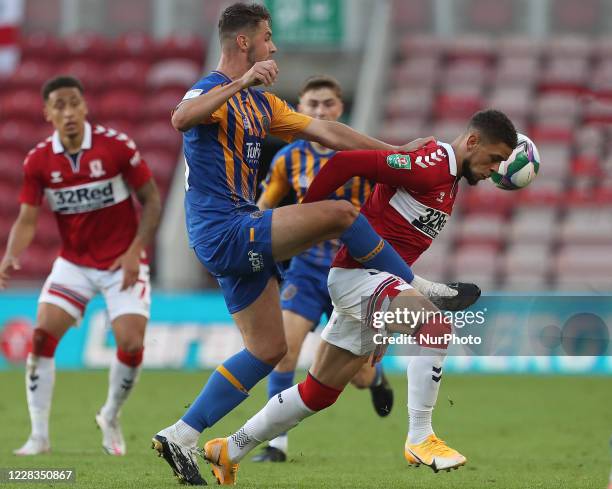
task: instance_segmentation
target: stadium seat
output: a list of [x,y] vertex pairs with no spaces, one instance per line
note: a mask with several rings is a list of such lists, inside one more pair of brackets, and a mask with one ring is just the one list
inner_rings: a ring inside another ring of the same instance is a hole
[[491,290],[495,288],[497,283],[497,273],[499,257],[499,251],[497,247],[491,246],[466,246],[456,249],[450,266],[451,272],[451,279],[456,281],[473,282],[477,284],[484,290]]
[[[451,62],[455,60],[459,62],[466,61],[480,63],[485,65],[494,58],[494,46],[489,37],[480,35],[470,35],[454,38],[452,43],[447,44],[446,55]],[[497,2],[495,8],[499,8]]]
[[146,118],[151,119],[164,120],[169,123],[171,114],[173,110],[182,99],[185,94],[185,88],[167,88],[150,93],[144,105],[144,113]]
[[435,134],[429,130],[423,127],[422,118],[417,116],[417,117],[399,118],[391,120],[389,119],[383,122],[378,135],[381,139],[392,144],[401,145],[407,142],[427,134]]
[[414,32],[415,29],[421,29],[427,25],[432,25],[434,16],[433,7],[429,0],[413,0],[410,2],[396,1],[392,3],[393,9],[393,16],[394,22],[399,32]]
[[570,58],[582,58],[588,61],[595,50],[595,45],[592,40],[588,37],[580,35],[563,35],[565,36],[552,37],[544,43],[544,54],[552,58],[557,57],[561,58],[565,57]]
[[495,3],[488,0],[473,0],[468,3],[465,22],[468,29],[480,32],[484,31],[494,33],[506,30],[513,22],[515,7],[512,0],[497,0]]
[[117,88],[123,88],[128,87],[131,89],[144,91],[146,85],[148,72],[150,68],[149,63],[142,60],[128,59],[115,62],[106,66],[104,78],[104,89]]
[[488,106],[502,111],[510,117],[517,126],[516,120],[525,120],[531,113],[533,106],[533,95],[531,89],[526,86],[512,86],[502,85],[493,90],[488,101]]
[[505,237],[506,219],[501,215],[497,214],[473,212],[466,215],[460,219],[456,239],[461,245],[491,245],[499,247],[503,244]]
[[40,93],[41,88],[45,82],[53,76],[55,71],[53,65],[45,61],[38,59],[26,59],[19,64],[11,76],[6,82],[6,87],[11,87],[14,89],[29,89]]
[[605,18],[605,12],[600,9],[606,3],[599,0],[558,0],[551,3],[552,10],[550,15],[553,32],[564,32],[562,31],[578,32],[582,34],[588,34],[592,33],[600,18]]
[[124,118],[135,121],[140,120],[144,98],[141,92],[133,90],[121,89],[107,91],[101,98],[98,110],[99,118],[104,119]]
[[610,217],[610,210],[597,207],[584,207],[577,209],[568,209],[567,214],[563,220],[559,229],[559,236],[562,241],[567,244],[608,244],[612,242],[612,220]]
[[138,145],[142,148],[169,150],[177,152],[182,142],[181,134],[171,126],[167,117],[162,120],[154,121],[143,125],[137,129],[134,138]]
[[385,106],[387,115],[392,118],[403,117],[410,117],[410,116],[422,118],[426,116],[431,112],[433,91],[430,87],[415,87],[413,88],[401,88],[391,91],[387,96]]
[[[103,76],[105,67],[94,59],[72,59],[60,65],[57,72],[78,78],[82,83],[86,92],[95,92],[104,86],[104,80]],[[88,98],[89,103],[91,104],[91,98]]]
[[157,89],[164,88],[179,88],[185,91],[195,83],[202,75],[202,71],[201,64],[191,60],[177,59],[168,59],[159,62],[152,66],[147,78],[147,82],[149,86]]
[[545,93],[537,98],[534,113],[535,117],[541,117],[560,118],[573,120],[580,115],[581,105],[579,99],[569,94],[563,93]]
[[148,62],[152,61],[154,55],[155,45],[150,35],[143,32],[131,31],[121,35],[112,43],[113,59],[124,60],[133,59]]
[[69,35],[62,39],[69,56],[73,59],[82,60],[94,60],[98,62],[104,62],[108,60],[112,54],[110,45],[103,36],[94,32],[79,32]]
[[579,57],[571,58],[561,56],[552,59],[546,64],[539,81],[539,87],[541,91],[559,91],[577,94],[583,93],[588,86],[590,73],[588,60]]
[[399,51],[406,56],[411,56],[415,53],[418,53],[423,56],[439,56],[443,50],[444,41],[437,37],[425,34],[420,35],[416,35],[413,33],[409,33],[401,37],[399,44]]
[[160,149],[154,150],[145,148],[141,150],[143,158],[147,163],[156,179],[160,180],[160,187],[168,185],[173,175],[177,165],[178,156],[175,151],[161,150]]
[[45,63],[53,63],[58,61],[66,55],[66,48],[57,36],[46,32],[39,31],[26,35],[22,36],[20,40],[20,46],[23,62],[36,61],[41,61]]
[[21,89],[7,92],[0,98],[0,117],[5,120],[13,120],[17,119],[22,120],[40,122],[44,121],[43,108],[43,102],[39,91],[32,89]]
[[0,183],[4,182],[12,185],[12,192],[14,195],[14,190],[16,186],[20,185],[23,177],[23,164],[26,153],[22,151],[12,150],[4,148],[0,149],[2,155],[0,158]]
[[507,215],[517,203],[517,197],[515,192],[504,191],[494,187],[492,183],[488,181],[484,181],[474,187],[470,187],[465,183],[462,184],[458,194],[458,199],[462,199],[463,206],[465,213],[486,214]]
[[554,263],[557,286],[559,289],[591,291],[604,290],[608,291],[612,290],[612,262],[609,258],[609,245],[597,246],[569,245],[561,248],[555,258]]
[[157,43],[155,50],[160,58],[171,59],[171,58],[186,59],[194,62],[200,66],[204,63],[205,47],[202,37],[195,35],[179,34],[175,34],[164,39]]
[[510,222],[507,237],[509,242],[517,244],[521,243],[526,244],[547,244],[553,242],[556,236],[557,224],[557,210],[554,208],[522,206],[517,209]]
[[517,243],[508,248],[503,256],[501,267],[501,275],[504,289],[518,290],[521,285],[539,289],[546,284],[551,268],[549,258],[551,254],[549,245],[542,243],[531,244]]
[[593,99],[588,101],[585,107],[584,106],[583,119],[584,123],[612,124],[612,100],[602,99]]
[[435,239],[429,249],[418,258],[413,266],[414,272],[430,280],[447,282],[449,273],[448,266],[452,259],[452,255],[450,255],[450,247],[448,241]]
[[512,57],[517,56],[524,57],[538,57],[543,49],[542,43],[537,40],[524,35],[516,36],[510,36],[499,38],[497,50],[500,57]]
[[510,55],[499,58],[497,68],[494,73],[493,78],[495,85],[500,87],[515,86],[527,88],[531,88],[535,83],[538,77],[540,62],[535,56],[527,56]]
[[22,152],[23,155],[33,147],[40,141],[40,126],[31,122],[14,120],[0,122],[0,148],[10,149]]
[[393,68],[393,80],[398,88],[405,88],[429,86],[432,87],[435,82],[440,70],[440,64],[438,58],[431,56],[427,57],[423,56],[419,53],[419,57],[411,57],[401,63]]

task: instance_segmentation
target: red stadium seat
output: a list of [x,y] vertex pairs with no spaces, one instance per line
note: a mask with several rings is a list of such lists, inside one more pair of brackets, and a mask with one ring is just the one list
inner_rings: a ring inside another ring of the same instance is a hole
[[506,219],[502,215],[487,213],[480,213],[476,211],[465,215],[461,220],[458,226],[458,231],[456,235],[457,242],[463,245],[492,245],[498,247],[502,245],[505,239]]
[[558,37],[552,37],[545,43],[544,52],[547,56],[561,58],[565,57],[570,58],[579,58],[588,60],[595,51],[595,46],[592,40],[585,36],[569,35]]
[[407,56],[412,56],[417,52],[419,56],[432,57],[437,57],[442,53],[444,46],[444,41],[437,37],[430,35],[415,35],[413,32],[402,37],[399,44],[400,52]]
[[11,185],[10,182],[6,182],[2,183],[0,180],[0,214],[8,217],[14,220],[17,216],[20,204],[19,201],[19,194],[16,190],[15,184]]
[[539,56],[542,50],[542,45],[538,40],[522,35],[514,37],[513,36],[503,37],[499,40],[497,50],[500,57],[535,57]]
[[399,1],[393,2],[393,20],[399,31],[410,31],[421,30],[425,26],[432,26],[434,15],[432,3],[428,0],[412,0],[411,2]]
[[433,134],[431,131],[423,129],[422,119],[419,117],[414,118],[400,118],[386,121],[382,126],[379,133],[379,137],[383,140],[390,143],[400,145],[417,138],[421,137],[425,134]]
[[481,182],[477,187],[460,189],[460,195],[463,194],[461,198],[463,202],[465,212],[470,213],[507,215],[517,203],[516,197],[513,192],[505,192],[498,189],[488,182]]
[[96,91],[100,89],[104,83],[103,77],[105,66],[96,61],[89,59],[75,59],[66,62],[57,69],[57,74],[63,74],[73,76],[79,79],[82,83],[86,92]]
[[23,177],[23,164],[26,153],[22,151],[18,151],[0,147],[0,182],[7,183],[13,185],[12,190],[14,194],[15,185],[20,185]]
[[472,0],[468,3],[467,14],[467,28],[471,30],[493,32],[505,31],[513,22],[513,18],[516,10],[513,0],[498,0],[493,3],[487,0]]
[[51,63],[58,61],[65,56],[67,52],[65,47],[61,41],[56,35],[43,32],[35,32],[31,34],[23,36],[20,41],[20,47],[22,56],[24,61],[35,60]]
[[521,56],[511,54],[499,58],[496,70],[494,76],[494,81],[496,85],[506,86],[508,85],[513,86],[530,87],[534,84],[538,77],[539,71],[539,59],[535,56]]
[[40,126],[30,122],[14,120],[0,122],[0,147],[11,149],[22,152],[25,157],[25,152],[29,151],[36,144],[40,141]]
[[145,103],[144,110],[145,116],[149,119],[164,119],[169,123],[172,111],[181,100],[185,94],[185,89],[171,89],[163,89],[150,94]]
[[142,150],[143,158],[147,163],[151,170],[155,178],[159,180],[160,185],[167,186],[169,183],[175,171],[179,159],[177,153],[173,151],[163,150],[152,150],[146,148]]
[[169,59],[159,62],[154,65],[149,72],[147,82],[149,86],[156,88],[179,88],[185,91],[195,83],[202,75],[201,68],[201,64],[194,61],[181,59]]
[[4,94],[0,99],[0,115],[4,120],[12,119],[27,120],[36,122],[40,122],[44,121],[43,106],[43,102],[39,90],[27,89],[20,89],[22,90],[11,91]]
[[612,124],[612,100],[599,99],[589,100],[584,108],[583,116],[585,123],[589,123]]
[[115,88],[128,88],[138,90],[144,90],[146,86],[147,77],[150,67],[149,63],[145,61],[128,59],[115,62],[106,67],[104,77],[104,89]]
[[483,290],[494,289],[497,281],[497,270],[499,266],[499,249],[494,246],[462,246],[455,251],[454,258],[451,264],[451,279],[477,283]]
[[539,86],[541,91],[562,91],[576,94],[580,94],[585,92],[588,86],[590,73],[587,59],[578,57],[574,58],[561,57],[557,57],[550,60],[543,71],[540,79]]
[[100,119],[108,119],[123,118],[135,121],[140,119],[143,108],[144,97],[142,93],[134,90],[118,89],[105,92],[101,98],[98,113]]
[[[489,37],[475,35],[456,38],[447,45],[446,53],[450,60],[466,60],[487,64],[495,57],[494,46]],[[496,2],[496,8],[499,6]]]
[[416,87],[407,89],[397,89],[390,92],[387,96],[385,105],[387,114],[391,117],[425,117],[430,113],[432,105],[433,91],[430,87]]
[[73,59],[90,60],[94,60],[102,63],[111,57],[111,46],[104,37],[99,34],[91,32],[82,32],[69,35],[63,39],[65,47],[70,55]]
[[113,59],[124,60],[133,59],[148,62],[152,61],[154,54],[154,42],[149,34],[142,32],[128,32],[121,35],[112,43]]
[[604,244],[612,242],[612,221],[609,209],[602,209],[597,206],[592,207],[582,207],[578,209],[569,209],[561,224],[559,231],[560,239],[567,244]]
[[420,274],[431,280],[443,282],[448,281],[450,259],[451,253],[449,240],[442,237],[446,235],[446,229],[443,230],[444,234],[434,240],[426,253],[422,254],[413,266],[414,272]]
[[516,119],[525,119],[532,111],[534,98],[531,89],[527,86],[509,86],[503,85],[494,89],[489,98],[488,106],[502,111],[510,117],[516,125]]
[[[558,212],[556,208],[525,206],[517,209],[512,218],[509,228],[508,238],[510,242],[518,244],[523,243],[535,244],[542,243],[547,245],[555,240],[557,227],[557,216]],[[528,191],[525,189],[520,191],[523,192]]]
[[54,68],[50,63],[37,59],[24,60],[20,63],[7,82],[7,86],[13,87],[13,89],[31,89],[39,93],[44,83],[54,75]]
[[191,60],[201,66],[203,65],[205,56],[205,45],[202,37],[194,35],[175,34],[158,42],[155,51],[162,58],[175,58]]
[[181,134],[172,127],[167,117],[166,119],[155,122],[144,124],[139,128],[134,136],[134,139],[139,147],[143,148],[167,150],[177,152],[182,142]]

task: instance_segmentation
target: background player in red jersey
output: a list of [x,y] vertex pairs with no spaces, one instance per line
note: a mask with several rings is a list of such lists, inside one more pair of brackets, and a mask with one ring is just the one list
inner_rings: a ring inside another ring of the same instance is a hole
[[[501,112],[490,110],[474,114],[466,131],[449,144],[434,142],[409,153],[382,151],[354,151],[337,153],[321,170],[311,185],[303,203],[312,202],[326,198],[351,177],[360,176],[377,182],[374,192],[361,209],[378,233],[389,241],[407,263],[411,264],[427,249],[444,225],[452,210],[460,177],[465,177],[470,185],[486,179],[512,152],[517,143],[516,131],[510,120]],[[347,255],[343,247],[335,258],[328,280],[334,312],[322,334],[322,342],[306,380],[271,398],[265,407],[230,437],[211,440],[205,446],[205,454],[223,480],[235,480],[238,462],[258,444],[294,427],[303,419],[333,404],[349,381],[373,353],[380,354],[380,346],[375,343],[371,326],[374,313],[401,309],[436,312],[437,308],[415,289],[400,278],[388,273],[366,268]],[[411,325],[402,331],[414,333],[418,342],[417,355],[411,357],[408,367],[409,427],[404,453],[408,463],[429,465],[434,471],[455,468],[466,463],[466,458],[434,435],[431,423],[432,411],[437,399],[446,349],[444,343],[433,348],[424,346],[426,336],[439,337],[451,331],[451,324],[430,320]],[[216,458],[209,457],[208,453],[216,453]]]
[[[117,354],[110,367],[108,397],[95,418],[103,434],[103,447],[110,455],[123,455],[127,451],[117,417],[137,378],[143,355],[143,340],[150,309],[150,281],[145,249],[154,236],[161,214],[160,197],[150,171],[133,142],[127,135],[100,126],[92,127],[87,121],[87,108],[81,83],[73,77],[57,77],[47,82],[42,89],[45,119],[56,129],[53,135],[30,151],[24,161],[24,180],[20,196],[21,208],[9,236],[6,252],[0,264],[0,288],[6,288],[10,269],[19,270],[19,257],[33,239],[43,194],[55,214],[62,240],[62,249],[41,292],[32,349],[26,364],[26,392],[32,427],[31,434],[24,446],[14,452],[18,455],[34,455],[49,451],[49,417],[55,372],[53,356],[57,345],[69,327],[78,323],[90,299],[99,292],[104,296],[117,345]],[[130,191],[135,193],[142,206],[142,217],[139,223]]]

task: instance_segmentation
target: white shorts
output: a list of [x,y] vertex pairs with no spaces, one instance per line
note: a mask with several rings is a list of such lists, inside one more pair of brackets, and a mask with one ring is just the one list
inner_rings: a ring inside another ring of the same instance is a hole
[[48,303],[56,305],[75,318],[79,322],[83,315],[87,304],[97,293],[101,293],[104,297],[109,315],[111,321],[124,314],[137,314],[149,318],[150,304],[150,288],[149,266],[141,263],[138,281],[135,285],[123,291],[120,290],[123,278],[123,271],[119,269],[115,271],[100,270],[77,265],[59,256],[54,262],[51,273],[45,282],[39,298],[39,303]]
[[321,336],[323,340],[329,343],[359,356],[368,355],[373,352],[376,346],[373,340],[374,331],[370,324],[370,317],[374,311],[387,311],[392,298],[402,291],[413,288],[400,278],[394,275],[376,270],[366,269],[355,269],[331,268],[328,277],[328,287],[334,310],[326,326],[323,330]]

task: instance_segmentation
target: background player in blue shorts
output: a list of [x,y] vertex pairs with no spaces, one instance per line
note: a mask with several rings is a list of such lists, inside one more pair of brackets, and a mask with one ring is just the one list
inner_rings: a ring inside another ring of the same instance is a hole
[[172,114],[172,125],[182,133],[186,163],[186,222],[190,245],[203,265],[216,277],[222,289],[228,309],[241,333],[245,348],[218,367],[183,417],[154,436],[153,447],[169,464],[181,481],[192,484],[203,484],[195,458],[196,445],[201,432],[215,423],[248,397],[249,390],[270,372],[287,351],[280,306],[276,262],[286,260],[323,241],[338,238],[346,245],[351,255],[367,267],[394,273],[429,296],[441,290],[454,301],[459,294],[442,284],[432,288],[432,283],[415,278],[410,268],[387,242],[383,240],[351,203],[344,200],[333,200],[260,211],[254,203],[261,145],[266,135],[271,134],[291,143],[296,138],[316,141],[326,147],[336,149],[376,149],[401,152],[418,148],[433,139],[421,139],[398,148],[360,133],[339,122],[315,119],[291,110],[286,103],[271,93],[253,89],[258,84],[271,85],[279,74],[276,64],[270,57],[277,51],[271,38],[270,15],[266,8],[258,4],[247,5],[238,3],[226,8],[218,21],[222,53],[217,69],[197,82]]
[[[337,239],[320,243],[292,259],[289,269],[284,274],[281,292],[281,304],[285,334],[288,348],[287,354],[281,359],[268,377],[268,398],[272,397],[293,385],[295,370],[302,345],[308,333],[317,327],[323,314],[329,317],[333,308],[328,292],[327,281],[330,265],[339,247]],[[274,208],[293,190],[298,201],[302,199],[311,181],[319,170],[336,152],[313,142],[299,140],[281,149],[276,155],[264,185],[264,191],[258,201],[258,207],[263,210]],[[343,113],[342,89],[337,80],[327,76],[315,76],[306,81],[299,94],[298,111],[317,119],[337,121]],[[381,417],[390,414],[393,401],[393,392],[384,375],[381,362],[373,366],[366,362],[351,381],[356,387],[370,389],[375,410]],[[349,200],[358,210],[370,194],[373,184],[365,179],[356,177],[336,192],[335,198]],[[284,434],[269,442],[262,452],[254,457],[253,461],[285,461],[288,449],[288,435]]]

